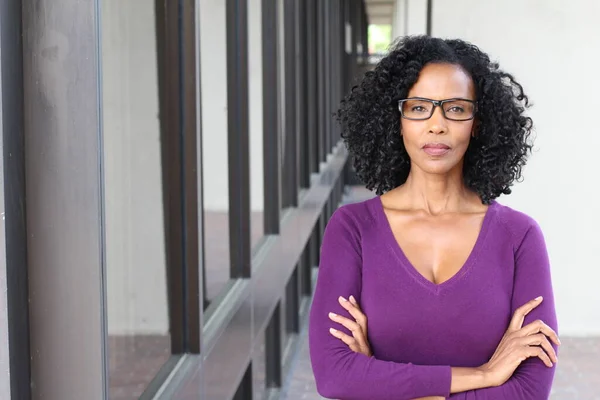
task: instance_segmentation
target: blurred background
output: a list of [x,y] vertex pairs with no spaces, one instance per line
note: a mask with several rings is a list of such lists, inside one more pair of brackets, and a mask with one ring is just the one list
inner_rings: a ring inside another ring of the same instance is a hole
[[318,399],[307,350],[306,320],[317,270],[321,235],[330,216],[339,205],[373,197],[355,176],[332,115],[345,93],[386,54],[395,38],[416,34],[465,39],[476,44],[522,84],[534,106],[529,110],[535,125],[535,150],[512,194],[498,200],[533,216],[543,228],[550,254],[562,345],[552,399],[600,399],[600,307],[598,241],[598,167],[595,94],[600,88],[597,72],[600,3],[590,0],[501,0],[94,0],[89,2],[9,0],[0,3],[1,130],[0,209],[0,399]]

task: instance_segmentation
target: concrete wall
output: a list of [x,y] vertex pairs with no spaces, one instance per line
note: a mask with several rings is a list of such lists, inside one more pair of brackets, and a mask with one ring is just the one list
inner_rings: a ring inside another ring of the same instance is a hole
[[[597,253],[600,210],[595,202],[600,194],[596,174],[598,170],[596,149],[600,147],[600,136],[595,132],[598,110],[593,98],[600,90],[600,80],[594,78],[600,57],[596,51],[600,30],[595,17],[600,14],[600,3],[587,0],[559,1],[509,0],[501,1],[456,0],[451,2],[438,0],[433,2],[432,31],[433,36],[464,38],[478,45],[521,82],[534,105],[530,112],[536,126],[535,151],[524,171],[524,181],[516,185],[512,195],[500,197],[499,201],[529,214],[539,222],[545,234],[550,255],[561,333],[565,335],[585,335],[600,334],[600,292],[597,288],[600,277],[600,260]],[[409,23],[408,33],[420,33],[413,26],[421,26],[426,14],[426,9],[414,14],[410,7],[419,0],[412,0],[409,5],[409,18],[416,21]]]

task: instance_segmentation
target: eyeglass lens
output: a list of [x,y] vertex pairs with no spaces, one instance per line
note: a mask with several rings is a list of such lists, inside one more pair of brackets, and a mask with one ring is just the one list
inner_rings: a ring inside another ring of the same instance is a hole
[[[427,119],[432,116],[434,106],[431,101],[423,100],[412,99],[401,102],[402,108],[401,110],[404,117],[412,119]],[[463,100],[453,100],[442,104],[443,111],[446,118],[453,120],[466,120],[470,119],[474,116],[475,108],[474,103]]]

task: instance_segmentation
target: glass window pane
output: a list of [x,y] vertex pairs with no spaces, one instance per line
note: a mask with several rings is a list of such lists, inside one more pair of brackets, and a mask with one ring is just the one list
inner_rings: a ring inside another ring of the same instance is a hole
[[118,0],[104,0],[102,6],[102,66],[104,173],[106,253],[108,335],[109,399],[135,399],[140,396],[165,362],[169,359],[171,346],[168,302],[160,135],[155,14],[155,5],[153,0],[126,1]]
[[229,198],[228,135],[227,90],[226,1],[214,1],[210,2],[200,1],[199,5],[200,21],[200,44],[202,147],[202,186],[204,226],[203,261],[206,305],[210,304],[221,291],[230,279]]

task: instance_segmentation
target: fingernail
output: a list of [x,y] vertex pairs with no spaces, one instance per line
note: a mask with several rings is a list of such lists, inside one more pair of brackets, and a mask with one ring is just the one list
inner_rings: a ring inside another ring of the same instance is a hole
[[354,303],[356,303],[356,298],[355,300],[354,296],[351,295],[350,297],[350,301]]
[[543,299],[543,297],[541,296],[538,297],[534,300],[539,301]]
[[330,333],[334,334],[337,333],[337,330],[336,330],[332,328],[329,329]]
[[334,318],[338,315],[332,312],[330,312],[329,315],[329,317]]
[[340,296],[339,299],[343,302],[347,302],[347,301],[344,297]]

